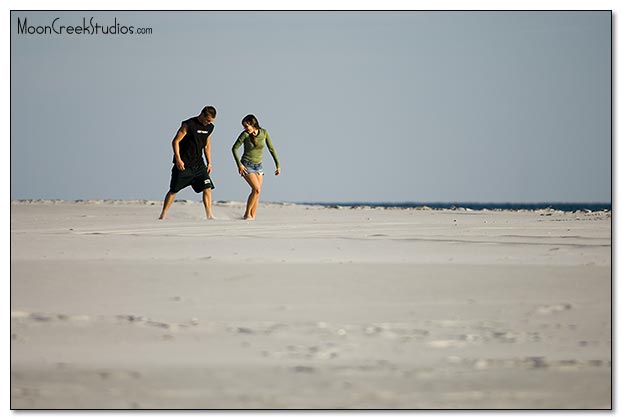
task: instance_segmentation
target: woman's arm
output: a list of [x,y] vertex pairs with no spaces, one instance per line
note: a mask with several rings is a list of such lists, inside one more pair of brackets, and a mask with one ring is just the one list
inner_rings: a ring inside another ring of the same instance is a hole
[[246,132],[242,132],[232,147],[232,151],[238,170],[238,171],[242,176],[246,175],[247,171],[245,167],[242,164],[240,159],[238,156],[237,151],[244,142]]
[[266,145],[274,161],[276,168],[275,175],[279,175],[281,170],[279,161],[278,156],[271,140],[271,138],[267,130],[265,130],[266,138]]

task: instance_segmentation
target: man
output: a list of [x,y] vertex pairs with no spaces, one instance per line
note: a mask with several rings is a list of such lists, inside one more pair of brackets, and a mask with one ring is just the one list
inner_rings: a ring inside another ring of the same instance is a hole
[[[165,198],[162,211],[159,219],[164,220],[169,209],[174,200],[177,192],[191,185],[195,192],[203,194],[203,202],[207,219],[213,219],[211,196],[211,191],[214,187],[210,177],[211,169],[211,153],[210,136],[214,129],[213,122],[216,116],[216,109],[212,106],[205,106],[198,116],[183,121],[172,142],[174,154],[171,176],[170,188]],[[207,166],[202,157],[203,152],[207,161]]]

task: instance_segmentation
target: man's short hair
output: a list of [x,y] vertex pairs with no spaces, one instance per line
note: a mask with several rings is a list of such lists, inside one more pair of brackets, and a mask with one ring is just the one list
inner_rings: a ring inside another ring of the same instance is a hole
[[216,116],[216,111],[215,107],[211,106],[205,106],[202,111],[202,114],[210,116],[211,118],[215,118]]

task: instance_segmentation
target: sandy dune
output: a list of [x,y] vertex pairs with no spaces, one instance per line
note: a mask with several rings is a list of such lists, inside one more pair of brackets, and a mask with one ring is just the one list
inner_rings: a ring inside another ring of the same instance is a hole
[[99,201],[87,202],[38,201],[11,203],[11,408],[461,408],[611,408],[611,220],[609,212],[504,211],[344,208],[260,203],[256,221],[242,221],[243,203],[217,203],[214,221],[204,220],[201,203],[175,202],[166,221],[157,220],[162,202],[138,201]]

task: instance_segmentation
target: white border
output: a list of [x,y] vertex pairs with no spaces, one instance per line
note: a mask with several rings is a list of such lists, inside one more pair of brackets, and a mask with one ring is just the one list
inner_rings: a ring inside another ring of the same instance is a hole
[[[618,49],[622,32],[617,24],[619,16],[613,1],[518,1],[421,1],[385,0],[381,2],[330,0],[298,1],[294,2],[274,1],[248,1],[235,0],[219,3],[200,1],[178,0],[174,2],[104,1],[92,1],[88,3],[77,1],[25,1],[10,0],[3,2],[7,12],[11,10],[279,10],[283,9],[290,10],[613,10],[613,40],[614,98],[613,143],[617,144],[616,124],[620,121],[621,111],[616,99],[620,97],[620,81],[618,77],[620,66],[620,55]],[[84,412],[84,417],[94,415],[101,419],[110,417],[125,419],[155,415],[159,418],[179,418],[194,414],[214,418],[231,418],[270,417],[286,418],[303,416],[308,417],[335,418],[350,417],[379,418],[387,415],[412,416],[419,418],[445,418],[457,415],[461,418],[473,418],[505,416],[536,418],[600,418],[611,415],[616,412],[584,412],[526,411],[504,412],[487,411],[479,412],[420,412],[416,411],[360,412],[284,412],[187,412],[134,412]],[[9,279],[10,216],[9,211],[10,191],[10,152],[4,156],[9,162],[4,168],[5,187],[1,190],[5,205],[0,206],[7,233],[5,239],[7,246],[0,264],[5,275],[1,277],[6,284],[4,298],[7,305],[3,307],[3,337],[8,341],[10,327],[8,310],[10,302]],[[616,268],[621,254],[615,240],[620,236],[617,221],[619,174],[616,168],[620,155],[620,147],[614,147],[612,164],[613,206],[613,254],[612,268]],[[8,348],[4,347],[3,359],[7,370],[2,377],[0,392],[8,412],[10,396],[10,372]],[[618,340],[620,329],[614,303],[614,369],[614,391],[619,390],[619,377],[617,367],[619,363],[620,346]],[[0,25],[2,56],[7,57],[10,53],[10,25],[5,24],[11,14],[6,12],[4,25]],[[10,111],[10,76],[1,85],[1,95],[9,105],[5,108]],[[36,418],[45,413],[9,412],[23,419]],[[620,286],[614,271],[614,302],[620,302]],[[48,412],[44,415],[66,416],[82,418],[82,413]],[[10,112],[3,112],[2,125],[8,132],[10,121]],[[618,397],[614,394],[613,405],[617,407]],[[9,135],[5,135],[8,150],[10,146]]]

